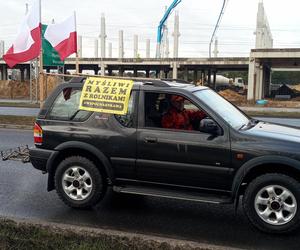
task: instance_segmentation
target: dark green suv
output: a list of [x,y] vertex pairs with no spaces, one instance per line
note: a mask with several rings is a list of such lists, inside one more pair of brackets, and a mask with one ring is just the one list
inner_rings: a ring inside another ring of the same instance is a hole
[[[238,205],[239,197],[243,195],[243,207],[250,221],[258,228],[266,232],[285,233],[296,229],[300,224],[300,129],[268,123],[252,119],[209,88],[171,81],[155,80],[135,80],[131,93],[127,115],[116,115],[79,110],[79,102],[84,80],[60,85],[46,101],[37,118],[34,131],[36,148],[30,150],[30,158],[34,167],[48,174],[48,191],[55,189],[62,200],[68,205],[75,208],[83,208],[93,206],[103,198],[108,188],[112,188],[116,192],[222,204],[227,203]],[[162,121],[170,109],[170,98],[174,95],[184,98],[184,110],[202,113],[201,119],[195,119],[188,127],[176,128],[165,127]]]

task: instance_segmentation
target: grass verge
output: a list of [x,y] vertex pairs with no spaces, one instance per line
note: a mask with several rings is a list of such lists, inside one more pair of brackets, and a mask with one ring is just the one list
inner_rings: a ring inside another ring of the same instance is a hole
[[39,108],[40,106],[39,104],[29,103],[13,102],[0,102],[0,107],[17,107],[32,108]]
[[128,233],[112,232],[105,233],[106,230],[97,231],[95,230],[85,231],[85,229],[81,229],[70,227],[69,229],[49,224],[50,225],[33,224],[21,222],[17,222],[5,219],[0,219],[0,249],[16,249],[20,250],[27,249],[52,250],[50,249],[71,250],[75,249],[78,250],[102,250],[111,249],[116,250],[123,249],[146,250],[150,249],[165,250],[174,249],[178,250],[189,249],[213,249],[207,246],[194,246],[186,242],[175,243],[167,242],[171,239],[161,240],[156,240],[148,238],[144,238],[140,235],[129,235]]
[[31,116],[18,116],[4,115],[0,115],[0,124],[8,124],[17,125],[32,126],[33,128],[35,121],[36,118]]

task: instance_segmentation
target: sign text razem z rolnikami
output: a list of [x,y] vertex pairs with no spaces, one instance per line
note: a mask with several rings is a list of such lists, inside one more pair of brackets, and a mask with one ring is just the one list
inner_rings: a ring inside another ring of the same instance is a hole
[[83,110],[93,111],[107,113],[118,114],[122,115],[127,113],[129,99],[131,90],[133,85],[133,81],[129,80],[115,79],[111,78],[89,77],[85,82],[81,95],[80,106],[79,108]]

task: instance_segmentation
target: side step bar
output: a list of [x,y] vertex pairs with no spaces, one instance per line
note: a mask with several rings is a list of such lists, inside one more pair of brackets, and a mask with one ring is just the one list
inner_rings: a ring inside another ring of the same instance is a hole
[[232,203],[231,197],[227,196],[220,196],[212,194],[206,194],[195,192],[191,192],[179,191],[169,190],[154,188],[143,187],[127,186],[123,187],[117,186],[113,186],[113,191],[120,193],[124,193],[149,196],[156,197],[158,197],[174,199],[190,201],[201,202],[219,204],[225,204]]

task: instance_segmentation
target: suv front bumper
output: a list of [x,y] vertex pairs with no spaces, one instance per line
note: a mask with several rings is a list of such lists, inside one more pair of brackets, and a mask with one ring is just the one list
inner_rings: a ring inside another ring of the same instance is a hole
[[37,169],[42,171],[47,172],[47,164],[48,160],[53,154],[57,153],[56,151],[43,149],[37,148],[30,148],[29,152],[30,162],[32,163],[33,167]]

